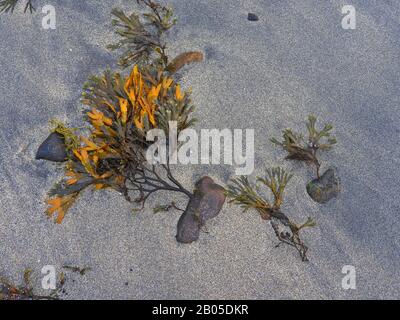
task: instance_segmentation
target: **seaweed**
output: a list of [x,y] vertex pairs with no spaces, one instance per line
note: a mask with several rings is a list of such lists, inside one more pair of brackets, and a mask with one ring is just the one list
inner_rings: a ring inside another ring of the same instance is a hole
[[[169,153],[166,154],[166,161],[159,164],[153,164],[147,161],[146,154],[149,144],[146,138],[148,132],[153,129],[162,130],[168,137],[170,121],[176,122],[178,132],[192,126],[196,120],[192,115],[195,109],[191,101],[189,91],[183,91],[179,83],[174,80],[172,67],[168,70],[168,61],[162,36],[174,23],[172,9],[160,5],[150,0],[138,0],[138,4],[144,4],[149,11],[141,15],[134,13],[128,15],[119,9],[114,9],[111,13],[119,19],[112,22],[117,28],[117,33],[123,38],[112,49],[125,48],[127,51],[120,61],[123,67],[134,65],[128,75],[106,69],[101,75],[92,75],[84,85],[81,102],[85,107],[83,111],[83,119],[89,124],[84,131],[68,127],[60,122],[53,121],[53,131],[64,136],[69,156],[65,166],[65,177],[55,185],[49,193],[47,215],[55,218],[56,223],[61,223],[68,211],[83,191],[89,188],[100,190],[108,188],[113,189],[122,194],[126,200],[138,204],[143,208],[148,198],[157,191],[179,192],[190,198],[194,195],[188,190],[174,177],[170,165]],[[181,55],[173,60],[174,72],[189,62],[202,61],[202,55],[192,52]]]
[[288,153],[285,159],[290,160],[302,161],[315,167],[317,179],[320,179],[320,161],[318,158],[318,152],[331,150],[332,148],[337,142],[336,138],[331,136],[331,131],[334,127],[330,124],[325,124],[323,129],[319,130],[316,127],[317,118],[313,115],[309,115],[307,125],[308,137],[306,141],[303,135],[295,132],[291,129],[285,129],[283,132],[282,142],[272,137],[271,142],[279,146]]
[[[257,211],[263,220],[269,221],[279,241],[277,247],[281,244],[286,244],[295,248],[300,255],[302,261],[308,261],[307,253],[308,248],[302,240],[300,236],[300,231],[308,227],[312,227],[316,225],[314,220],[309,217],[306,222],[299,224],[292,221],[281,209],[283,202],[284,190],[291,179],[293,175],[279,167],[267,169],[265,177],[257,177],[257,184],[252,184],[246,176],[242,176],[237,178],[231,179],[231,184],[227,187],[226,192],[229,202],[240,206],[244,212],[251,209]],[[274,200],[268,200],[264,195],[260,194],[259,185],[260,184],[267,188],[272,194]]]
[[148,64],[150,62],[156,62],[160,65],[166,67],[168,63],[168,57],[166,53],[166,44],[162,37],[176,22],[176,18],[173,17],[173,12],[172,8],[164,6],[150,0],[137,0],[137,3],[144,6],[148,11],[142,14],[133,13],[128,16],[121,10],[116,8],[112,10],[112,14],[115,18],[111,21],[115,29],[116,34],[122,38],[116,43],[108,45],[108,49],[113,50],[122,50],[123,52],[118,61],[119,65],[125,68],[132,65],[137,64],[141,66]]
[[75,273],[79,273],[82,277],[83,276],[89,271],[91,271],[91,268],[89,267],[81,267],[66,265],[65,266],[64,264],[63,269],[68,270]]
[[137,0],[137,3],[147,9],[144,13],[140,14],[135,12],[128,15],[124,13],[121,9],[115,8],[111,12],[114,17],[112,21],[116,33],[120,39],[118,42],[108,45],[107,48],[112,51],[118,51],[122,52],[119,58],[118,63],[123,69],[134,65],[145,67],[150,64],[155,65],[172,74],[181,69],[184,65],[204,60],[202,52],[185,52],[177,56],[171,62],[167,52],[167,45],[164,39],[166,32],[176,24],[177,20],[174,16],[172,7],[164,6],[150,0]]

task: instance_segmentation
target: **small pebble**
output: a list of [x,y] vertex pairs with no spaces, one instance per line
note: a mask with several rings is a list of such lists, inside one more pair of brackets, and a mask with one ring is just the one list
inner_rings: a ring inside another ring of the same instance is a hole
[[340,180],[337,175],[333,168],[329,168],[321,177],[320,179],[315,179],[309,182],[306,188],[309,195],[315,202],[320,203],[325,203],[333,198],[337,197],[340,192]]
[[259,18],[256,14],[252,13],[248,13],[248,20],[251,21],[258,21],[259,19]]

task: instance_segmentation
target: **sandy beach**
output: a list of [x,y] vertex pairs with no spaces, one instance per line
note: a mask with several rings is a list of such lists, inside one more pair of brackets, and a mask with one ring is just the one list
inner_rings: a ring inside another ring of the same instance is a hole
[[[73,126],[82,126],[82,106],[79,101],[83,84],[90,74],[97,74],[108,67],[116,69],[117,54],[107,51],[106,45],[115,41],[110,12],[114,6],[136,11],[135,1],[121,0],[50,1],[58,13],[56,30],[43,30],[41,7],[49,2],[39,1],[36,14],[24,14],[20,6],[12,15],[0,14],[0,111],[0,274],[19,284],[24,269],[31,268],[36,276],[36,286],[40,289],[41,267],[53,264],[60,272],[63,265],[89,266],[91,271],[66,283],[67,299],[397,299],[400,294],[400,202],[399,198],[400,158],[400,63],[400,2],[392,0],[351,0],[357,11],[357,29],[345,31],[341,25],[343,0],[289,0],[169,0],[179,21],[168,35],[168,54],[175,56],[185,51],[199,50],[205,54],[205,62],[189,65],[179,72],[179,78],[184,88],[191,88],[198,121],[194,129],[210,128],[255,129],[255,176],[263,173],[266,166],[281,165],[295,174],[287,189],[283,208],[294,220],[301,221],[310,216],[315,218],[317,226],[304,232],[303,237],[309,247],[309,262],[303,263],[291,247],[275,248],[277,241],[269,225],[254,212],[242,213],[239,207],[226,204],[217,218],[210,220],[197,242],[187,245],[175,242],[176,226],[180,213],[175,211],[153,214],[152,207],[174,200],[184,208],[185,198],[161,192],[149,200],[144,211],[138,212],[118,194],[110,190],[84,194],[59,226],[46,218],[46,193],[63,174],[62,166],[34,159],[37,148],[48,135],[50,119],[56,117]],[[285,154],[268,140],[273,137],[279,138],[284,127],[304,131],[306,118],[311,112],[319,117],[319,124],[332,123],[338,143],[333,150],[321,156],[323,171],[330,166],[336,167],[341,179],[342,191],[339,197],[323,205],[312,202],[304,187],[314,174],[306,165],[282,160]],[[227,165],[193,166],[173,167],[176,177],[189,189],[205,173],[224,186],[234,174],[234,168]],[[357,272],[357,289],[349,290],[342,289],[343,265],[353,265]],[[257,14],[260,21],[247,21],[248,12]]]

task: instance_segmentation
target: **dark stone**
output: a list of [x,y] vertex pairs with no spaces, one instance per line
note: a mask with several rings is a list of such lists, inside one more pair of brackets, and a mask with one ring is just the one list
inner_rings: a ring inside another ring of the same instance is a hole
[[195,187],[198,192],[202,194],[202,199],[200,203],[199,210],[201,214],[202,223],[217,216],[219,213],[224,203],[226,198],[225,193],[225,189],[221,186],[217,184],[209,177],[205,176],[196,183]]
[[340,190],[340,180],[337,176],[333,168],[329,168],[319,179],[315,179],[309,182],[306,187],[308,195],[316,202],[321,203],[325,203],[334,198],[339,194]]
[[226,195],[225,197],[224,188],[215,183],[211,178],[206,176],[202,178],[196,183],[193,197],[190,199],[186,209],[178,221],[176,240],[181,243],[189,243],[198,240],[201,228],[205,223],[209,219],[216,217],[219,213],[225,201]]
[[42,159],[55,162],[63,162],[67,160],[67,154],[64,137],[60,133],[52,132],[49,136],[39,147],[36,155],[36,159]]
[[201,197],[199,193],[195,193],[193,197],[190,199],[186,209],[179,219],[177,226],[177,231],[176,240],[181,243],[190,243],[194,241],[198,240],[200,231],[201,223],[199,217],[197,213],[201,201]]
[[259,18],[256,14],[252,13],[248,13],[248,20],[251,21],[258,21],[259,19]]

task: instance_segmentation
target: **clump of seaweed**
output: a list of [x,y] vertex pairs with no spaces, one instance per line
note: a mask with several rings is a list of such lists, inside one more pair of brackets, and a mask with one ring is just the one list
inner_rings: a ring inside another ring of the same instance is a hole
[[340,184],[340,180],[334,168],[328,168],[321,176],[320,171],[321,164],[318,158],[319,151],[327,151],[332,149],[337,142],[336,138],[331,136],[331,131],[334,127],[330,124],[325,124],[323,128],[319,131],[316,127],[317,118],[311,114],[308,118],[307,128],[308,136],[307,140],[304,139],[302,134],[298,134],[289,129],[283,130],[283,139],[281,142],[274,138],[270,140],[275,144],[283,148],[288,154],[285,159],[292,160],[302,161],[314,167],[316,174],[316,178],[308,182],[306,188],[308,195],[316,202],[321,203],[325,203],[334,198],[339,194],[341,189]]
[[[0,13],[4,12],[7,13],[13,13],[17,4],[18,4],[20,0],[3,0],[1,1],[0,2]],[[25,12],[30,11],[30,13],[32,13],[37,10],[35,8],[33,5],[33,0],[27,0],[25,4],[24,11]]]
[[[84,113],[84,119],[89,125],[84,132],[71,129],[59,122],[54,123],[54,132],[62,136],[68,153],[65,168],[65,177],[49,191],[47,215],[58,223],[62,222],[66,214],[82,192],[89,188],[96,190],[113,189],[122,194],[126,200],[139,204],[143,208],[148,198],[159,190],[179,193],[189,197],[188,208],[184,211],[185,217],[178,224],[177,242],[189,242],[197,240],[198,223],[193,227],[191,217],[200,209],[204,211],[203,222],[219,213],[225,198],[217,195],[217,201],[210,195],[205,199],[188,190],[174,177],[170,165],[170,153],[158,150],[156,157],[162,158],[162,161],[149,161],[147,154],[150,144],[146,137],[151,129],[157,129],[169,137],[170,123],[176,124],[176,134],[194,124],[195,120],[192,116],[194,110],[189,91],[183,91],[180,85],[174,78],[174,73],[188,63],[202,60],[202,53],[190,52],[181,54],[170,63],[165,51],[166,46],[160,36],[175,24],[171,8],[164,7],[150,0],[138,0],[138,4],[143,4],[150,10],[141,16],[135,13],[128,15],[118,9],[114,9],[113,13],[119,20],[112,21],[122,39],[110,48],[126,50],[120,60],[120,66],[127,67],[133,65],[129,75],[107,70],[100,76],[91,76],[83,87],[82,104],[86,106]],[[211,208],[204,205],[204,201],[213,201],[218,205]],[[211,190],[218,191],[216,185],[208,180]],[[161,209],[177,209],[176,205],[169,205]],[[169,148],[169,140],[165,137],[164,145]],[[52,150],[44,145],[43,150]],[[41,159],[48,159],[42,155]],[[154,211],[161,211],[160,207]]]
[[191,103],[188,93],[182,91],[179,84],[152,66],[148,66],[146,71],[140,71],[136,64],[130,75],[124,77],[120,74],[107,71],[100,77],[93,76],[85,86],[82,102],[90,108],[86,110],[85,120],[89,123],[90,135],[74,136],[73,130],[61,130],[67,132],[72,142],[79,141],[79,145],[72,148],[70,158],[66,165],[66,178],[49,192],[51,198],[47,201],[50,206],[47,212],[50,217],[57,213],[56,222],[61,223],[65,214],[77,198],[81,191],[92,186],[96,190],[111,188],[123,194],[127,200],[132,201],[128,193],[136,192],[137,196],[133,201],[143,204],[152,193],[161,190],[181,192],[188,196],[192,195],[173,176],[168,162],[159,166],[149,164],[146,158],[147,143],[145,134],[154,127],[168,132],[168,121],[177,121],[178,132],[190,126],[195,122],[190,116],[194,109]]
[[251,209],[256,210],[260,215],[262,219],[270,222],[276,236],[280,242],[277,246],[283,243],[294,247],[300,255],[302,261],[308,261],[307,255],[308,247],[305,245],[300,236],[300,231],[308,227],[313,227],[316,225],[314,220],[309,217],[305,223],[297,224],[290,219],[281,209],[283,202],[284,191],[292,176],[292,174],[286,172],[282,168],[278,167],[277,168],[267,169],[265,177],[258,177],[257,182],[265,187],[272,193],[273,201],[268,200],[264,195],[260,194],[258,184],[252,184],[245,175],[231,180],[231,184],[227,186],[226,194],[230,203],[236,204],[242,207],[244,212]]
[[320,179],[320,168],[321,164],[316,154],[320,151],[328,151],[338,142],[335,138],[331,136],[331,131],[334,127],[330,124],[325,124],[324,128],[319,131],[316,127],[317,118],[309,114],[307,126],[308,136],[306,141],[303,135],[296,133],[291,129],[287,129],[283,131],[283,140],[279,141],[272,137],[271,142],[283,148],[288,154],[286,157],[287,160],[293,160],[302,161],[315,167],[317,179]]
[[60,273],[58,281],[55,289],[51,290],[50,294],[46,295],[40,295],[35,293],[31,283],[31,278],[32,272],[31,268],[24,271],[23,281],[23,285],[16,285],[4,278],[0,276],[0,300],[60,300],[60,294],[63,290],[66,280],[64,273]]

